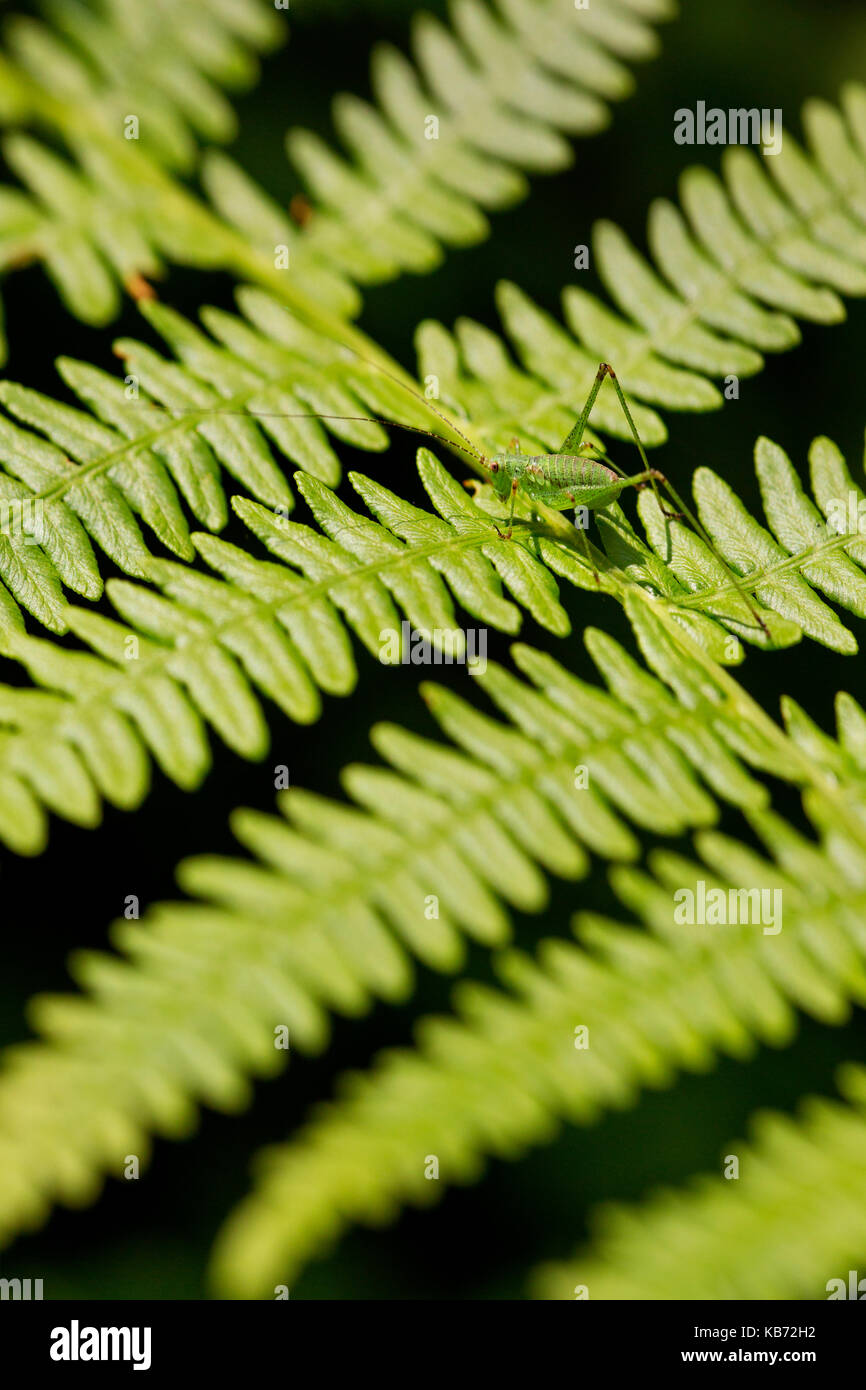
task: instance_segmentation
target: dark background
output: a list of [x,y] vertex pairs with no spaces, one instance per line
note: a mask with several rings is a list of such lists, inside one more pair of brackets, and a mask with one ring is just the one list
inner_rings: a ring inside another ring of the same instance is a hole
[[[593,219],[611,217],[643,247],[646,208],[655,195],[675,197],[678,173],[696,156],[717,169],[719,150],[684,151],[672,141],[674,109],[696,105],[783,107],[786,130],[800,136],[799,107],[808,96],[835,98],[844,79],[866,76],[866,15],[857,0],[692,1],[676,23],[661,27],[662,55],[639,70],[636,95],[616,108],[610,130],[578,145],[576,165],[558,177],[535,180],[530,200],[494,220],[492,238],[474,250],[450,253],[437,273],[366,291],[362,327],[410,367],[412,330],[420,318],[470,316],[496,327],[492,290],[498,278],[510,277],[553,313],[572,272],[573,246],[589,240]],[[446,1192],[440,1205],[425,1214],[406,1213],[391,1231],[353,1233],[292,1286],[292,1298],[496,1298],[522,1295],[527,1271],[538,1259],[567,1254],[585,1234],[587,1211],[600,1200],[639,1198],[655,1186],[713,1169],[758,1106],[790,1109],[805,1091],[833,1092],[833,1069],[842,1058],[866,1058],[866,1030],[860,1013],[841,1030],[803,1022],[795,1045],[779,1053],[764,1049],[748,1066],[725,1061],[710,1076],[682,1078],[669,1092],[644,1095],[637,1107],[589,1129],[566,1129],[556,1143],[516,1165],[494,1164],[477,1188]],[[302,732],[271,709],[272,752],[261,766],[244,764],[219,746],[203,793],[187,797],[157,775],[153,794],[134,816],[109,810],[98,834],[55,822],[49,852],[33,862],[5,857],[2,867],[6,965],[0,985],[0,1042],[26,1037],[24,1004],[32,993],[66,987],[65,957],[70,947],[105,945],[107,927],[131,892],[145,904],[174,894],[173,867],[185,854],[234,848],[225,820],[235,805],[270,806],[274,763],[288,763],[293,783],[337,794],[339,769],[346,761],[371,756],[366,732],[377,719],[394,719],[431,733],[411,668],[387,672],[357,648],[361,678],[351,701],[328,701],[319,726]],[[140,1183],[111,1183],[98,1207],[82,1213],[57,1212],[45,1233],[22,1240],[0,1258],[0,1275],[44,1278],[47,1298],[202,1298],[208,1249],[223,1215],[248,1188],[248,1161],[261,1144],[285,1138],[346,1066],[365,1066],[380,1046],[409,1040],[414,1017],[447,1004],[450,982],[422,973],[411,1009],[380,1008],[363,1023],[338,1023],[326,1058],[295,1061],[283,1078],[259,1087],[255,1109],[240,1120],[206,1114],[193,1142],[161,1146]],[[750,452],[760,432],[782,443],[802,470],[812,436],[826,432],[838,442],[858,475],[863,444],[866,303],[849,303],[849,321],[831,329],[803,326],[803,344],[742,385],[740,399],[712,416],[667,416],[672,441],[654,457],[680,486],[704,462],[727,477],[753,507],[759,505]],[[262,84],[236,102],[242,128],[232,153],[282,200],[298,189],[281,147],[285,128],[299,123],[329,133],[329,100],[338,89],[368,94],[367,54],[377,36],[407,45],[410,6],[399,0],[295,0],[290,44],[265,62]],[[67,315],[37,269],[16,274],[6,285],[11,378],[63,395],[51,361],[64,352],[114,368],[109,332],[84,329]],[[839,687],[866,699],[860,657],[843,658],[805,641],[790,652],[750,658],[738,677],[775,714],[782,692],[792,692],[827,727]],[[631,646],[627,625],[611,600],[565,591],[577,635],[559,644],[527,622],[523,635],[584,674],[592,671],[578,636],[585,625],[599,624]],[[516,922],[516,939],[529,948],[539,934],[567,933],[570,914],[577,908],[616,909],[600,869],[584,884],[556,886],[545,918]],[[232,304],[230,278],[174,270],[159,293],[191,316],[202,303]],[[385,457],[346,454],[344,461],[413,496],[411,444],[397,441]],[[147,336],[130,306],[115,331]],[[436,676],[465,691],[462,672],[438,668]],[[488,959],[477,951],[468,973],[487,979]],[[779,806],[797,818],[797,799],[781,788]],[[736,814],[728,812],[723,827],[743,833]],[[863,624],[847,618],[862,643]]]

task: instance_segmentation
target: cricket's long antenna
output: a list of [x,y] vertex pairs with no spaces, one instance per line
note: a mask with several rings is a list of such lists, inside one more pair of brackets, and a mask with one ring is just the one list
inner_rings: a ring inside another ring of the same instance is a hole
[[376,423],[424,435],[428,438],[434,438],[477,459],[483,459],[482,455],[470,446],[466,448],[430,430],[405,424],[383,417],[356,415],[328,414],[320,412],[291,412],[238,410],[203,407],[184,407],[164,406],[150,400],[138,402],[143,408],[155,408],[171,416],[179,416],[191,414],[204,416],[221,415],[259,419],[302,419],[335,420]]
[[440,418],[449,430],[457,434],[464,442],[469,452],[481,462],[486,464],[486,459],[457,426],[427,398],[388,369],[346,345],[342,345],[348,351],[352,352],[356,358],[386,376],[405,391],[420,401],[422,405]]

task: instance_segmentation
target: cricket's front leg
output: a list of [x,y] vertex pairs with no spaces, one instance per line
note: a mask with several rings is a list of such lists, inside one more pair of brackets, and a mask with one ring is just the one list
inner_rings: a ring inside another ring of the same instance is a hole
[[[507,532],[500,531],[498,526],[494,525],[498,535],[504,539],[511,539],[513,527],[513,518],[516,492],[519,485],[518,480],[514,479],[511,485],[511,503],[508,521],[508,528]],[[462,484],[465,489],[470,492],[476,501],[483,489],[484,485],[479,479],[465,479]]]
[[519,483],[518,479],[514,478],[511,484],[511,500],[508,518],[508,527],[507,531],[503,533],[497,528],[498,533],[502,539],[511,539],[513,531],[513,519],[515,507],[516,495],[519,487]]

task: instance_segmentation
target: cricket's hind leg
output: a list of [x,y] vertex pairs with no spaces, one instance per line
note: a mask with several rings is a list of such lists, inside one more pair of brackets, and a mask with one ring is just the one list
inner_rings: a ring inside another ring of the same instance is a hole
[[[652,477],[643,482],[636,484],[636,490],[640,491],[651,485],[654,480],[666,489],[669,495],[673,497],[673,490],[666,476],[658,470],[651,470]],[[688,514],[684,511],[671,511],[663,506],[660,494],[656,490],[656,496],[662,516],[667,520],[688,521]]]
[[[576,454],[583,446],[583,435],[598,394],[606,377],[610,377],[634,443],[637,448],[646,476],[646,481],[652,488],[662,512],[667,515],[659,494],[657,470],[651,468],[642,440],[636,426],[627,399],[613,368],[608,362],[600,362],[596,376],[578,420],[560,447],[559,452]],[[667,519],[674,519],[672,513]]]
[[576,454],[582,446],[585,428],[602,384],[606,375],[612,374],[612,369],[605,363],[601,363],[592,386],[577,421],[561,444],[557,452],[561,454]]
[[[661,513],[668,520],[683,520],[689,523],[730,575],[734,586],[768,640],[772,640],[768,627],[731,567],[719,553],[706,529],[685,504],[664,474],[651,467],[625,395],[614,370],[608,363],[602,362],[577,423],[567,437],[560,449],[562,453],[577,452],[581,445],[583,433],[596,398],[606,376],[610,377],[643,466],[643,474],[623,481],[634,485],[649,484],[652,488]],[[672,512],[664,506],[659,488],[660,483],[677,510]]]
[[651,470],[657,483],[665,489],[674,506],[681,510],[670,512],[663,507],[657,491],[656,495],[662,514],[666,519],[687,521],[701,538],[714,556],[728,572],[736,590],[756,622],[760,627],[768,640],[772,640],[769,629],[757,609],[752,599],[729,564],[723,558],[703,525],[685,504],[666,476],[658,470]]

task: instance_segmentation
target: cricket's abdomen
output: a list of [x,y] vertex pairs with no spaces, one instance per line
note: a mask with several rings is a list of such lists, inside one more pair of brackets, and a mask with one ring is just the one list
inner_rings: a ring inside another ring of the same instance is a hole
[[582,456],[556,454],[529,457],[522,481],[528,493],[538,501],[556,510],[565,510],[571,507],[583,506],[591,510],[606,506],[618,496],[622,487],[621,480],[613,470],[597,461]]
[[526,457],[526,472],[533,481],[558,489],[571,487],[586,488],[604,487],[617,480],[617,475],[609,467],[586,457],[562,454]]
[[622,491],[622,480],[611,468],[595,460],[582,456],[566,454],[535,455],[501,454],[490,461],[497,479],[494,484],[500,496],[506,499],[513,483],[529,497],[556,510],[565,510],[571,507],[586,506],[591,510],[608,505]]

